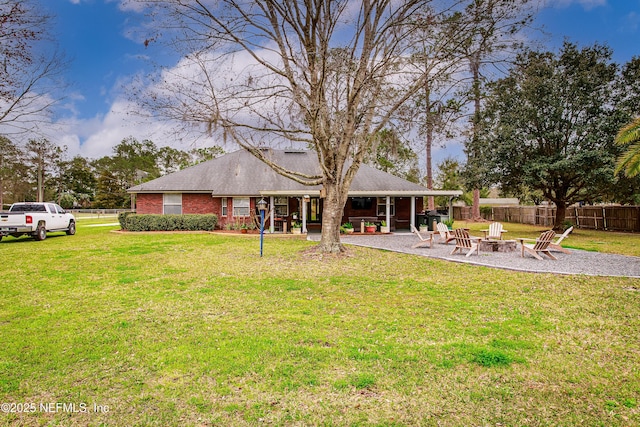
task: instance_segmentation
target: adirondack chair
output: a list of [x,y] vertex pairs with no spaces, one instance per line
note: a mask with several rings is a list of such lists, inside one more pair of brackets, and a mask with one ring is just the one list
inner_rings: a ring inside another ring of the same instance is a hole
[[571,252],[561,246],[560,247],[560,243],[572,232],[574,227],[572,226],[566,230],[565,231],[556,241],[550,243],[549,248],[551,250],[553,250],[568,254]]
[[484,232],[484,240],[502,240],[502,234],[508,231],[504,230],[502,224],[498,222],[494,222],[490,224],[489,229],[480,230]]
[[462,254],[462,250],[469,250],[465,257],[469,257],[475,251],[479,256],[479,244],[480,238],[470,236],[467,230],[461,228],[454,230],[454,235],[456,246],[450,254],[452,255],[458,251]]
[[439,234],[440,235],[441,243],[448,244],[448,242],[456,240],[452,233],[444,223],[442,223],[438,222],[436,226]]
[[433,243],[433,239],[434,235],[430,232],[427,238],[423,237],[413,224],[410,224],[410,226],[412,233],[416,234],[418,237],[420,241],[412,246],[412,248],[425,247],[428,245],[431,249]]
[[412,248],[425,247],[428,245],[431,249],[433,242],[433,236],[435,236],[431,233],[430,232],[428,238],[424,238],[412,223],[410,226],[412,233],[416,234],[420,240],[420,241],[412,246]]
[[521,256],[524,257],[526,252],[530,254],[537,259],[542,260],[544,259],[539,254],[543,254],[553,260],[557,260],[558,259],[549,252],[549,247],[553,238],[555,237],[555,233],[553,230],[549,230],[542,233],[539,238],[535,240],[535,244],[527,244],[523,242],[526,240],[532,240],[523,238],[519,239],[522,246]]

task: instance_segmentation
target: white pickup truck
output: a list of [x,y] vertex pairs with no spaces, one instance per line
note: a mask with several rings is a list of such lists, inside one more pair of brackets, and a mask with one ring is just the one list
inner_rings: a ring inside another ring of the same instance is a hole
[[22,203],[16,203],[11,206],[8,212],[0,212],[0,240],[6,236],[20,237],[21,235],[28,234],[34,237],[35,240],[44,240],[49,232],[64,231],[69,235],[74,235],[76,231],[75,219],[73,215],[65,212],[63,208],[54,203],[45,203],[26,202]]

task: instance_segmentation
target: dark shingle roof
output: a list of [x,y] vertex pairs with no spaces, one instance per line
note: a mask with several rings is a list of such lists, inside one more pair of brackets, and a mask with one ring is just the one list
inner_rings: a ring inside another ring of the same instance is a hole
[[[268,166],[245,150],[240,150],[130,188],[129,193],[179,192],[188,193],[208,192],[221,196],[249,196],[287,193],[293,195],[319,193],[320,186],[309,187],[279,175]],[[429,194],[428,190],[422,186],[362,164],[350,188],[350,195],[386,195],[400,194],[420,196]],[[321,171],[318,162],[316,153],[309,151],[269,150],[267,154],[277,163],[287,169],[310,175],[320,175]]]

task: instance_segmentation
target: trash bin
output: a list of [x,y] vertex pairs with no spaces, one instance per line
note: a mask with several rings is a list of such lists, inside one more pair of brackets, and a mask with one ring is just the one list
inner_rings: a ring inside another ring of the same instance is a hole
[[435,231],[433,224],[435,220],[436,223],[441,222],[441,217],[440,215],[437,211],[433,210],[427,212],[427,220],[428,230],[433,231]]
[[448,220],[449,216],[447,211],[440,211],[432,210],[427,212],[426,219],[429,231],[436,231],[433,226],[434,221],[438,223]]
[[417,222],[416,227],[418,228],[422,225],[428,225],[427,220],[427,215],[425,214],[417,214],[416,216],[416,220]]

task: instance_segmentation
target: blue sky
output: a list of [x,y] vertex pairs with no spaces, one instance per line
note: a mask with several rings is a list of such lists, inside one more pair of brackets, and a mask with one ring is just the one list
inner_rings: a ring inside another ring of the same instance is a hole
[[[171,144],[159,131],[161,124],[139,124],[126,114],[127,97],[122,88],[136,73],[143,73],[149,70],[148,56],[153,51],[144,47],[142,37],[134,31],[141,24],[143,17],[133,11],[122,10],[121,0],[48,0],[43,2],[56,17],[56,34],[61,47],[73,61],[66,75],[71,85],[64,108],[60,110],[58,119],[62,129],[55,137],[57,143],[67,145],[70,155],[79,154],[94,158],[112,154],[111,148],[130,135],[140,140],[148,138],[160,145]],[[640,54],[640,0],[549,0],[549,5],[539,13],[536,25],[543,26],[550,35],[543,40],[550,50],[560,46],[565,38],[582,46],[591,45],[595,42],[607,43],[613,49],[615,62],[623,63]],[[459,149],[436,149],[435,160],[450,154],[459,155]],[[175,146],[184,150],[190,147]]]

